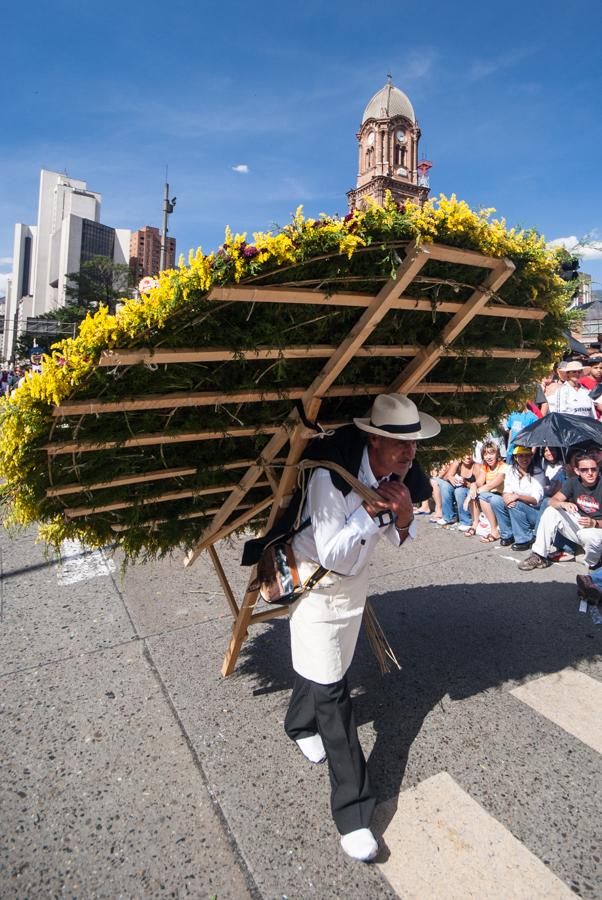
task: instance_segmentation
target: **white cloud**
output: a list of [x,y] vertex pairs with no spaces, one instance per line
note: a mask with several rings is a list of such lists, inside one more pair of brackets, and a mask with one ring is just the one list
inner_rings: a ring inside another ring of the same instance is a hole
[[552,240],[548,242],[548,246],[552,248],[557,247],[564,247],[567,251],[571,252],[575,246],[577,246],[580,240],[574,235],[566,237],[562,237]]
[[431,73],[437,57],[437,52],[429,47],[418,52],[411,52],[403,62],[397,80],[393,78],[394,83],[402,86],[409,81],[416,81],[428,77]]
[[583,259],[592,260],[602,260],[602,241],[594,241],[584,245],[578,245],[578,249],[576,251]]
[[592,260],[598,260],[602,259],[602,240],[592,240],[580,239],[573,235],[571,236],[558,238],[548,242],[548,247],[564,247],[567,251],[584,259]]
[[498,56],[474,61],[468,71],[469,80],[478,80],[492,75],[501,70],[507,69],[512,67],[526,58],[536,51],[537,47],[520,48]]
[[0,267],[3,267],[12,266],[13,261],[13,257],[0,257]]
[[237,164],[239,165],[232,166],[232,171],[243,174],[248,174],[250,170],[248,165],[246,164]]

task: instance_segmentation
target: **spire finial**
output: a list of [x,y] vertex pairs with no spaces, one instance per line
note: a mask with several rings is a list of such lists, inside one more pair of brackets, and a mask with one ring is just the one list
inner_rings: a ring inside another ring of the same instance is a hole
[[392,75],[389,71],[389,73],[387,73],[387,83],[390,85],[392,85]]

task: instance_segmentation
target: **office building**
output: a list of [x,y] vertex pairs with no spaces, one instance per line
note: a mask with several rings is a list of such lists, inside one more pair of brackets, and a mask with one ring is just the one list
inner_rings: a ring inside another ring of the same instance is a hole
[[100,223],[101,194],[88,190],[86,182],[56,172],[41,170],[37,220],[36,225],[16,224],[14,237],[12,284],[6,299],[5,325],[2,346],[2,356],[6,359],[12,355],[16,335],[26,329],[28,320],[34,321],[41,316],[65,304],[67,297],[68,275],[79,272],[82,264],[96,255],[107,256],[116,263],[129,264],[130,234],[129,229],[114,229]]
[[[130,266],[134,275],[135,284],[144,276],[156,276],[160,269],[161,235],[159,229],[148,225],[132,233],[130,247]],[[176,240],[167,236],[165,269],[175,268],[176,250]]]

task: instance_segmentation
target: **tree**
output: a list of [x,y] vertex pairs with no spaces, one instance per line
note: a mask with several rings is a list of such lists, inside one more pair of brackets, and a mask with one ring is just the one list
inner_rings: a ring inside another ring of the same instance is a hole
[[[128,295],[128,290],[134,283],[134,275],[128,265],[114,263],[110,258],[103,256],[95,256],[83,263],[79,272],[67,275],[66,300],[65,305],[39,316],[37,325],[31,332],[25,331],[18,336],[15,349],[17,358],[27,357],[35,339],[41,341],[45,349],[62,338],[75,335],[80,324],[85,318],[87,314],[96,312],[101,305],[106,305],[111,313],[115,313],[117,302]],[[45,328],[40,320],[47,320],[49,325]]]
[[110,258],[103,256],[95,256],[83,263],[79,272],[68,274],[67,279],[66,295],[67,301],[64,309],[73,314],[77,309],[83,319],[88,312],[94,312],[101,304],[107,306],[110,312],[114,313],[118,301],[127,296],[128,288],[133,284],[133,275],[129,265],[114,263]]

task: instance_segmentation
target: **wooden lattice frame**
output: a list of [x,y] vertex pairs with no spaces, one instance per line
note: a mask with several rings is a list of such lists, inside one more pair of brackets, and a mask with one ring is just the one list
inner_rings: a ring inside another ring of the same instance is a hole
[[[162,364],[225,361],[243,356],[255,360],[314,358],[326,360],[323,368],[308,387],[273,391],[204,392],[152,395],[116,403],[99,400],[66,400],[52,411],[54,416],[97,414],[119,410],[159,409],[287,399],[301,401],[307,418],[314,422],[326,397],[396,392],[410,394],[486,390],[483,386],[423,382],[441,358],[458,356],[452,345],[476,315],[522,319],[543,319],[545,312],[534,307],[510,307],[490,301],[515,269],[511,260],[488,257],[472,251],[413,241],[407,246],[403,262],[376,295],[357,293],[328,294],[296,288],[237,286],[214,288],[207,299],[219,302],[317,304],[363,308],[363,314],[338,346],[319,345],[278,349],[266,347],[240,353],[218,348],[113,350],[104,352],[98,366],[111,368],[141,363]],[[228,493],[224,502],[213,510],[183,514],[181,520],[212,514],[213,518],[184,562],[189,567],[205,549],[209,553],[235,621],[222,669],[223,676],[232,672],[250,625],[287,613],[282,606],[255,612],[257,594],[247,591],[238,605],[214,544],[269,509],[268,529],[289,501],[295,486],[295,466],[313,433],[304,426],[295,409],[284,424],[255,427],[232,427],[227,431],[230,436],[271,435],[259,458],[227,464],[223,469],[247,469],[237,482],[206,489],[167,491],[147,501],[153,503],[214,493]],[[407,296],[405,292],[429,259],[487,269],[488,275],[465,302],[437,301],[437,310],[452,314],[437,340],[426,346],[365,346],[368,339],[390,309],[432,312],[432,301]],[[334,385],[337,378],[354,357],[412,358],[389,385]],[[209,430],[178,434],[139,434],[124,442],[89,443],[77,441],[53,442],[46,446],[48,454],[79,453],[94,450],[223,438],[223,433]],[[191,475],[196,470],[185,467],[160,470],[86,485],[51,486],[46,495],[53,498],[66,494]],[[536,349],[463,349],[461,356],[509,359],[534,359],[540,354]],[[135,504],[124,501],[118,504],[75,506],[65,513],[72,518]],[[270,496],[258,503],[245,502],[250,490],[259,486],[270,487]],[[519,386],[509,383],[496,388],[509,392]],[[166,520],[156,519],[144,523],[150,526]],[[440,419],[449,424],[468,420]],[[284,462],[282,478],[275,473]],[[471,422],[484,422],[486,417],[476,417]],[[331,428],[344,423],[323,423]]]

